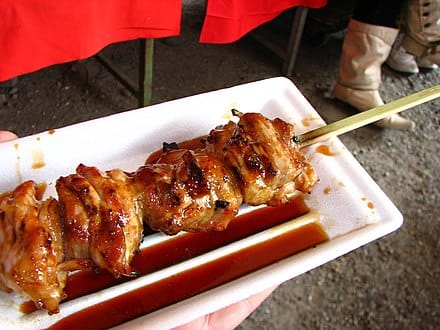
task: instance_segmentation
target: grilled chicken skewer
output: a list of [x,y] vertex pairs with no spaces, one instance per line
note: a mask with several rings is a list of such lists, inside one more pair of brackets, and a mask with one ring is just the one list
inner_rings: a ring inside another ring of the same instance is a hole
[[[143,182],[145,187],[139,189],[149,200],[140,204],[145,205],[144,220],[151,228],[171,234],[181,230],[190,231],[223,230],[236,214],[242,202],[252,205],[277,205],[287,202],[287,196],[296,191],[309,192],[318,179],[313,168],[296,146],[293,126],[279,119],[269,120],[260,114],[252,113],[241,114],[235,110],[234,114],[239,117],[238,123],[231,121],[212,130],[207,137],[202,140],[199,147],[194,150],[181,149],[177,144],[168,144],[164,154],[152,163],[148,163],[134,174],[135,182]],[[175,150],[167,150],[173,145]]]
[[58,201],[52,198],[41,202],[35,183],[29,181],[17,187],[14,191],[0,195],[0,285],[5,289],[11,289],[29,296],[38,306],[54,313],[58,311],[58,306],[63,297],[63,291],[68,271],[96,267],[105,269],[115,276],[132,276],[131,262],[141,243],[144,223],[153,229],[174,235],[180,231],[204,231],[223,230],[236,215],[241,204],[258,205],[262,204],[277,205],[287,201],[287,195],[296,191],[309,192],[317,180],[316,172],[300,151],[295,139],[293,126],[278,119],[270,120],[259,114],[234,112],[239,117],[238,124],[232,121],[211,131],[198,147],[192,150],[179,148],[176,143],[153,162],[148,162],[133,173],[127,173],[117,169],[106,171],[80,164],[75,173],[58,179],[56,183]]

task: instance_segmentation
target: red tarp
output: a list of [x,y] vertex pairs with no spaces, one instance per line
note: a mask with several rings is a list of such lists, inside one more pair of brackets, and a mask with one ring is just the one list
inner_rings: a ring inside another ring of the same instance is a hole
[[[180,31],[182,0],[37,0],[0,0],[0,81],[2,81],[52,65],[87,58],[94,55],[106,46],[112,43],[141,38],[158,38],[178,35]],[[207,0],[207,13],[199,42],[208,43],[229,43],[237,40],[256,27],[271,20],[288,8],[299,6],[318,8],[326,4],[327,0]]]
[[178,35],[180,31],[180,27],[182,4],[181,0],[40,0],[0,0],[0,81],[7,80],[16,76],[55,64],[86,58],[94,55],[109,44],[139,38],[157,38]]
[[319,8],[327,4],[327,0],[207,0],[207,13],[200,38],[200,42],[205,43],[229,43],[237,40],[256,27],[273,19],[286,9],[297,6],[302,6],[312,8]]

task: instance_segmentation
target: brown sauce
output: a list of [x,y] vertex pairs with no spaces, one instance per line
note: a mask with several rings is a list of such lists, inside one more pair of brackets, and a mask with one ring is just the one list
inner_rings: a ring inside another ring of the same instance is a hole
[[[197,149],[201,149],[205,147],[204,140],[206,140],[207,136],[202,136],[193,139],[181,142],[178,143],[179,148],[184,149],[194,150]],[[162,149],[161,149],[154,152],[149,156],[145,162],[147,164],[151,164],[156,162],[163,153]]]
[[38,169],[43,168],[46,164],[44,159],[44,155],[42,151],[33,151],[32,156],[32,169]]
[[310,120],[308,118],[304,118],[303,120],[302,118],[302,122],[303,126],[307,127],[310,126]]
[[[180,236],[163,242],[144,249],[139,254],[134,257],[132,264],[135,271],[142,275],[150,273],[197,256],[214,249],[261,231],[306,213],[308,209],[302,198],[298,197],[291,200],[291,202],[279,207],[267,207],[239,216],[231,222],[226,230],[218,232],[196,233],[192,233]],[[129,280],[128,278],[116,279],[110,274],[102,270],[97,272],[88,272],[86,271],[74,274],[68,279],[65,291],[69,300],[89,293],[96,292],[107,287]]]
[[[319,225],[311,224],[299,228],[276,238],[213,261],[209,263],[178,274],[85,309],[63,319],[51,327],[51,329],[88,328],[93,329],[110,327],[138,317],[215,287],[302,250],[313,246],[328,239],[327,235]],[[280,207],[267,207],[253,211],[236,218],[225,231],[219,232],[186,234],[145,249],[134,258],[133,265],[140,274],[146,274],[188,259],[289,220],[309,211],[302,198],[295,198],[291,202]],[[70,277],[66,288],[66,292],[70,299],[114,285],[128,279],[114,279],[110,274],[103,272],[79,272]]]
[[32,165],[32,169],[38,169],[42,168],[46,165],[44,161],[36,161],[38,162],[34,162]]
[[190,297],[220,285],[291,255],[326,240],[327,236],[318,224],[310,224],[299,229],[275,239],[262,243],[258,245],[226,256],[217,260],[170,277],[93,306],[65,318],[48,329],[77,329],[80,325],[82,329],[89,329],[106,328],[117,325]]
[[36,309],[36,307],[33,301],[26,301],[20,305],[20,312],[24,313],[25,314],[29,314],[35,311]]
[[328,146],[326,145],[320,145],[316,147],[316,152],[328,156],[333,156],[336,154],[332,152],[331,152]]
[[[298,196],[291,199],[289,203],[276,207],[265,207],[237,217],[231,222],[226,230],[218,232],[194,233],[183,235],[143,249],[132,261],[133,269],[141,275],[145,275],[197,256],[209,251],[279,224],[304,214],[309,210],[302,197]],[[68,295],[66,301],[88,294],[93,293],[108,287],[130,280],[125,277],[117,279],[105,270],[83,271],[69,275],[64,292]],[[32,313],[35,309],[34,303],[21,305],[21,311],[25,313]]]
[[362,197],[361,200],[368,203],[367,204],[367,206],[368,208],[373,209],[375,208],[374,204],[370,201],[367,202],[367,200],[367,198],[366,197]]
[[20,157],[18,153],[19,145],[20,144],[16,143],[14,144],[14,148],[17,154],[16,159],[15,167],[16,175],[19,180],[19,182],[21,182],[23,181],[22,176],[20,169]]

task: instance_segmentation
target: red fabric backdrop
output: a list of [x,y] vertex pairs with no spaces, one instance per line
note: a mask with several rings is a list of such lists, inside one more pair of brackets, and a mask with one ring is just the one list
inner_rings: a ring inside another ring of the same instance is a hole
[[237,40],[256,27],[273,19],[286,9],[297,6],[302,6],[312,8],[319,8],[327,4],[327,0],[207,0],[207,13],[200,38],[200,42],[205,43],[229,43]]
[[[37,0],[0,0],[0,81],[2,81],[52,65],[86,58],[94,55],[109,44],[139,38],[158,38],[178,35],[180,31],[182,0]],[[200,42],[209,43],[229,43],[237,40],[256,27],[274,18],[286,9],[297,6],[316,8],[324,6],[328,0],[207,0],[207,14],[200,37]]]
[[140,38],[154,38],[171,36],[180,34],[181,8],[181,0],[37,0],[0,0],[0,81],[6,80],[13,77],[55,64],[86,58],[92,56],[111,43]]

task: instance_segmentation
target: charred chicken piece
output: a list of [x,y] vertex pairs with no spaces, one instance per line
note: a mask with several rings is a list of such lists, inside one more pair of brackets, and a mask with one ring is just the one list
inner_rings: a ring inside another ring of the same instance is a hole
[[300,151],[294,140],[295,134],[293,126],[279,119],[270,120],[258,113],[246,113],[240,115],[238,123],[230,122],[211,131],[207,139],[207,150],[219,156],[225,167],[233,171],[240,183],[244,202],[251,205],[259,205],[263,204],[276,205],[287,201],[287,195],[296,191],[309,192],[318,179],[313,168]]
[[183,149],[170,150],[160,157],[155,164],[148,164],[139,169],[134,175],[135,180],[144,209],[144,220],[152,229],[159,230],[168,234],[175,234],[181,231],[197,232],[204,231],[216,231],[223,230],[235,216],[242,202],[241,192],[237,183],[234,178],[221,163],[217,157],[208,153]]
[[139,248],[143,233],[142,215],[131,177],[122,171],[117,169],[104,172],[99,171],[96,167],[88,167],[82,164],[77,167],[76,174],[60,178],[57,182],[56,187],[62,211],[64,226],[64,236],[67,259],[74,259],[89,258],[99,267],[108,270],[116,276],[124,275],[128,276],[133,275],[130,265],[132,259]]
[[50,198],[44,201],[40,201],[42,193],[37,185],[31,181],[26,181],[18,186],[11,192],[0,195],[0,287],[8,291],[13,290],[31,298],[38,308],[45,308],[51,313],[58,312],[59,303],[63,297],[63,290],[68,272],[59,269],[59,265],[64,259],[59,214],[56,199]]

